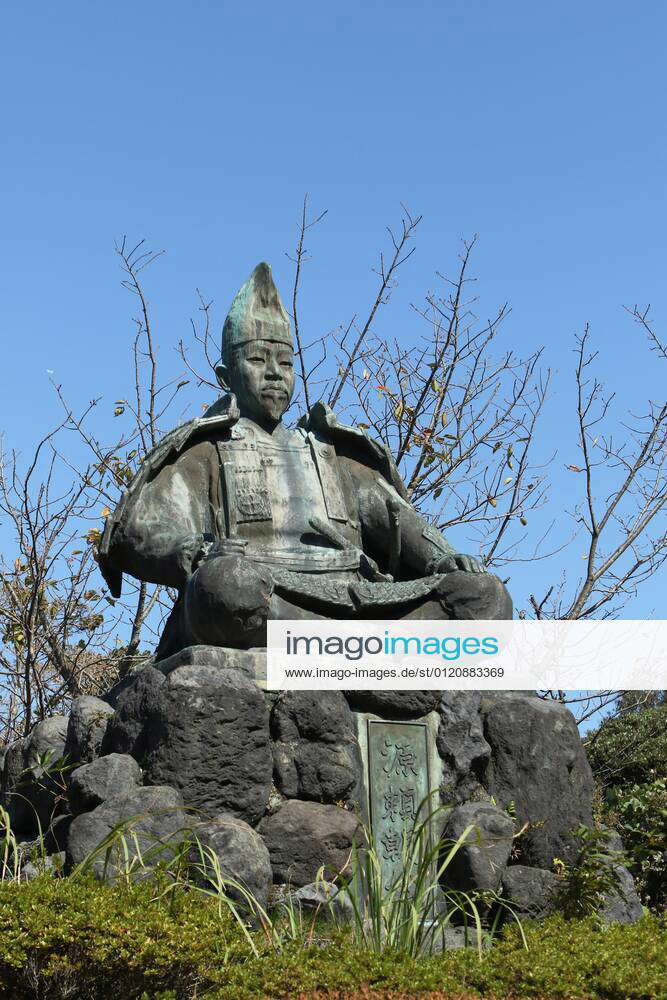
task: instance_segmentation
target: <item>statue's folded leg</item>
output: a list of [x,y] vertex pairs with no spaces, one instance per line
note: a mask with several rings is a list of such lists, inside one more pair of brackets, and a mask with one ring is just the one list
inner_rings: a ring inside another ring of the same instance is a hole
[[[309,620],[331,617],[300,606],[275,592],[270,568],[249,561],[241,555],[231,554],[216,557],[203,563],[190,578],[175,612],[176,617],[165,632],[158,653],[164,657],[185,646],[201,644],[240,648],[266,646],[266,620],[304,619]],[[426,598],[407,605],[387,606],[383,613],[386,618],[433,620],[503,620],[512,618],[512,601],[505,587],[495,575],[456,571],[443,576],[436,587]],[[359,617],[378,617],[376,606],[371,614],[360,613]]]
[[241,555],[232,554],[219,556],[204,562],[191,577],[184,591],[180,624],[180,646],[203,644],[242,648],[266,645],[266,619],[315,618],[320,616],[297,607],[275,593],[272,575],[269,568],[249,561]]
[[191,576],[185,588],[181,620],[184,645],[200,643],[214,645],[240,647],[261,644],[252,640],[260,637],[265,628],[269,602],[273,589],[273,582],[268,569],[257,567],[241,556],[233,554],[215,557],[203,563]]
[[444,575],[436,590],[424,601],[399,616],[402,618],[428,620],[444,619],[449,620],[508,620],[512,618],[513,608],[511,597],[499,578],[493,574],[456,571]]

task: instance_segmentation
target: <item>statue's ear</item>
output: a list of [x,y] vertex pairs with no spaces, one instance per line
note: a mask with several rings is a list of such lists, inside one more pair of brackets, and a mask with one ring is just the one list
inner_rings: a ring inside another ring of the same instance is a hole
[[222,362],[215,367],[216,377],[220,386],[226,391],[230,391],[229,378],[229,374],[227,366]]

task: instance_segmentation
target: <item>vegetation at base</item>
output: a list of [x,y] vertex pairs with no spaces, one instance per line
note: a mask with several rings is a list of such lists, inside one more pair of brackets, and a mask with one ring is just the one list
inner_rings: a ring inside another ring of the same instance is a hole
[[620,834],[628,859],[628,866],[635,879],[642,902],[656,911],[664,910],[667,905],[667,703],[658,706],[629,712],[604,720],[597,730],[588,735],[584,745],[595,776],[599,795],[596,818]]
[[481,960],[475,948],[421,958],[390,950],[379,954],[355,945],[353,931],[319,923],[307,936],[287,942],[278,952],[260,930],[254,932],[254,952],[234,917],[207,897],[181,889],[156,895],[156,885],[148,883],[107,885],[88,879],[69,880],[44,876],[24,884],[8,882],[0,886],[0,995],[21,1000],[51,999],[104,1000],[186,1000],[205,997],[215,1000],[253,1000],[265,997],[292,997],[317,991],[358,991],[366,988],[411,995],[417,992],[440,991],[442,996],[601,998],[605,1000],[658,1000],[667,996],[667,925],[664,918],[648,916],[634,926],[597,927],[593,920],[574,921],[552,918],[541,924],[523,925],[529,948],[525,949],[519,930],[509,927]]
[[[387,882],[380,854],[370,826],[364,824],[364,848],[353,845],[348,876],[338,876],[340,898],[348,901],[352,914],[353,941],[358,948],[379,953],[393,950],[415,957],[443,950],[447,947],[446,933],[455,925],[464,925],[469,942],[476,945],[481,957],[483,947],[494,939],[503,919],[515,919],[521,934],[521,926],[511,905],[496,892],[463,891],[446,888],[448,868],[463,847],[478,841],[480,831],[470,823],[456,840],[440,837],[434,841],[432,835],[447,810],[441,806],[432,807],[433,793],[423,799],[411,826],[403,835],[400,863],[395,875]],[[484,917],[494,910],[496,915],[490,923]]]
[[576,830],[577,855],[572,863],[568,864],[556,858],[553,863],[560,880],[560,889],[557,899],[557,909],[567,918],[580,918],[592,916],[604,906],[605,898],[623,893],[620,876],[614,862],[624,862],[624,857],[609,849],[608,842],[610,834],[607,830],[591,829],[582,824]]

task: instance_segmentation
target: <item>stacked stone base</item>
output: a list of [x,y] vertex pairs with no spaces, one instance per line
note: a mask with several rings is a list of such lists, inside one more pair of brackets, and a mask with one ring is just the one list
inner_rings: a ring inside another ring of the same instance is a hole
[[[28,737],[8,749],[3,765],[2,796],[18,832],[28,844],[36,832],[36,818],[49,833],[52,851],[71,868],[83,862],[119,824],[128,823],[128,841],[139,846],[138,868],[154,865],[189,830],[203,847],[192,868],[205,877],[205,863],[242,885],[265,905],[274,884],[308,892],[320,871],[333,875],[347,864],[354,844],[362,845],[367,788],[359,738],[363,718],[426,721],[433,735],[445,837],[455,839],[471,822],[480,833],[459,851],[447,872],[448,888],[500,892],[521,916],[542,917],[554,908],[557,884],[552,869],[554,858],[572,862],[576,851],[574,832],[580,824],[592,825],[593,780],[572,714],[564,707],[521,692],[267,692],[264,683],[264,650],[237,651],[198,645],[123,679],[104,699],[76,698],[69,719],[60,716],[38,724]],[[606,901],[605,918],[630,923],[642,914],[630,875],[623,869],[625,896]],[[38,774],[46,751],[75,765],[62,785]],[[92,864],[100,877],[109,877],[109,853],[100,852]]]

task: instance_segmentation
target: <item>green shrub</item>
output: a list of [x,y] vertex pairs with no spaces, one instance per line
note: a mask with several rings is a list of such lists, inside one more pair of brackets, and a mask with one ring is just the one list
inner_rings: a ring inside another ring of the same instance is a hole
[[[202,978],[206,980],[208,968],[221,968],[237,954],[247,956],[249,950],[234,920],[219,916],[217,908],[198,895],[181,892],[155,901],[155,886],[147,883],[109,887],[91,879],[68,880],[44,876],[26,884],[6,883],[0,886],[0,983],[12,992],[4,994],[18,999],[38,996],[123,999],[162,989],[175,989],[178,996],[186,996]],[[36,982],[42,989],[32,988]]]
[[577,845],[577,853],[574,861],[568,864],[559,859],[554,859],[554,865],[560,880],[560,889],[556,902],[557,908],[567,918],[583,918],[593,916],[604,906],[605,897],[622,893],[621,879],[614,862],[622,862],[626,859],[608,848],[609,831],[593,829],[580,825],[576,832]]
[[518,929],[509,929],[480,961],[476,949],[414,959],[398,951],[371,952],[355,945],[351,931],[324,925],[318,927],[311,948],[295,941],[276,951],[258,930],[255,934],[256,958],[237,922],[207,897],[180,889],[155,898],[156,887],[146,883],[110,886],[83,879],[76,881],[43,877],[26,884],[8,883],[0,887],[0,996],[18,1000],[72,1000],[194,1000],[258,1000],[265,997],[297,996],[299,992],[356,990],[365,987],[414,995],[419,991],[438,990],[447,993],[499,998],[507,996],[615,1000],[663,1000],[667,994],[667,925],[658,917],[646,917],[636,926],[599,929],[592,920],[567,922],[558,918],[526,926],[527,952]]
[[[503,916],[515,916],[511,906],[495,892],[457,891],[445,887],[449,866],[462,848],[479,840],[479,831],[471,824],[454,840],[440,839],[434,842],[433,833],[445,811],[441,805],[431,809],[431,795],[421,802],[415,820],[403,833],[400,864],[396,873],[387,883],[380,856],[370,826],[364,826],[364,848],[353,847],[350,866],[351,876],[339,878],[341,898],[346,898],[353,912],[352,927],[354,943],[362,949],[379,953],[394,950],[415,957],[443,950],[447,941],[446,934],[454,924],[464,924],[468,933],[468,940],[476,945],[480,955],[484,944],[494,938]],[[490,924],[484,917],[494,911],[496,915]]]
[[634,877],[642,902],[658,911],[664,910],[667,902],[667,704],[605,720],[586,740],[586,748],[596,780],[599,796],[597,818],[620,834],[628,859],[628,866]]
[[585,749],[596,779],[604,789],[625,785],[640,784],[652,780],[655,771],[664,774],[667,763],[667,703],[660,706],[605,719],[597,729],[586,735]]

